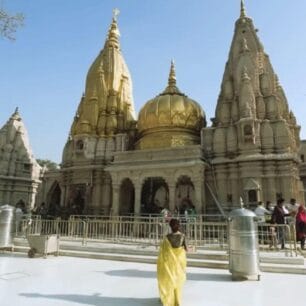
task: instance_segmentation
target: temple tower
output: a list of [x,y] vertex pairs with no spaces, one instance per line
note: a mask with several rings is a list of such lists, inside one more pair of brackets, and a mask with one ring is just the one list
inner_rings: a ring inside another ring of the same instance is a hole
[[81,98],[63,154],[62,163],[62,195],[61,206],[70,206],[75,205],[78,210],[91,212],[108,211],[111,203],[111,178],[104,170],[105,166],[112,161],[114,152],[130,150],[133,146],[133,141],[136,127],[132,91],[132,83],[130,74],[121,52],[119,38],[120,34],[117,23],[118,10],[115,10],[105,43],[103,48],[89,69],[86,80],[85,91]]
[[241,196],[252,207],[258,200],[268,201],[274,201],[281,196],[288,200],[292,197],[300,199],[302,195],[298,170],[299,160],[297,153],[300,141],[299,136],[300,129],[292,112],[289,108],[284,91],[274,71],[269,58],[257,35],[257,31],[251,18],[247,16],[244,3],[242,0],[240,15],[235,25],[234,35],[224,73],[216,109],[215,116],[212,120],[212,127],[202,129],[202,143],[206,158],[212,166],[206,174],[211,186],[215,186],[214,190],[220,202],[227,208],[237,205]]
[[9,204],[13,206],[19,205],[29,211],[34,205],[35,197],[40,181],[41,168],[34,157],[29,142],[28,134],[17,107],[15,111],[6,123],[0,130],[0,204]]

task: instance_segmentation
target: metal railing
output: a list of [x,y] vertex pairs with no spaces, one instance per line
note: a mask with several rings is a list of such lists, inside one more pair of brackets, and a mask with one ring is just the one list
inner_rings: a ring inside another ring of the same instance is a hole
[[280,249],[284,249],[291,256],[297,256],[297,252],[296,231],[294,223],[288,224],[276,224],[258,223],[258,234],[259,250],[267,252],[279,251]]
[[[113,243],[124,242],[158,246],[161,239],[171,231],[166,219],[158,217],[153,218],[147,217],[115,217],[112,219],[90,219],[82,220],[77,218],[69,220],[44,220],[38,219],[29,221],[27,219],[22,221],[21,231],[15,234],[24,237],[35,234],[56,234],[63,238],[81,240],[85,245],[87,241],[103,240]],[[218,250],[228,250],[228,222],[205,222],[192,217],[181,221],[181,230],[185,233],[186,237],[187,243],[194,248],[202,248]],[[297,247],[295,235],[295,228],[294,224],[279,225],[263,224],[259,223],[258,228],[259,251],[271,252],[278,251],[281,247],[281,243],[286,249],[286,256],[297,256]]]

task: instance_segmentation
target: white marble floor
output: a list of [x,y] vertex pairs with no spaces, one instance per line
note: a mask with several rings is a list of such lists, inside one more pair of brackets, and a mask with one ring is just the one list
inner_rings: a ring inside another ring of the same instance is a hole
[[[0,306],[36,306],[67,305],[71,306],[80,305],[126,306],[159,306],[155,269],[154,265],[74,258],[68,257],[56,257],[50,256],[46,259],[40,258],[29,259],[24,255],[15,255],[8,253],[0,254]],[[297,305],[305,305],[306,295],[306,275],[275,274],[263,273],[260,282],[255,281],[233,282],[228,271],[220,270],[193,268],[188,268],[187,281],[184,287],[183,296],[183,306],[287,306],[293,303]]]

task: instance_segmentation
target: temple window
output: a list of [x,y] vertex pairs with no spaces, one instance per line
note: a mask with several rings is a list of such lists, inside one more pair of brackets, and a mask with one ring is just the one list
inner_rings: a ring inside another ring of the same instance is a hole
[[244,132],[244,136],[245,142],[253,142],[253,129],[251,125],[245,125],[243,130]]
[[302,162],[306,161],[304,159],[304,155],[303,153],[300,157]]
[[232,203],[233,201],[233,199],[231,198],[233,198],[232,195],[233,194],[227,194],[227,201],[228,203]]
[[84,142],[82,140],[78,140],[76,143],[76,149],[80,151],[82,151],[84,148]]
[[249,190],[248,193],[248,197],[249,203],[253,203],[258,201],[257,196],[257,191],[255,190]]
[[31,170],[31,164],[27,163],[23,164],[23,171],[28,172],[32,171]]

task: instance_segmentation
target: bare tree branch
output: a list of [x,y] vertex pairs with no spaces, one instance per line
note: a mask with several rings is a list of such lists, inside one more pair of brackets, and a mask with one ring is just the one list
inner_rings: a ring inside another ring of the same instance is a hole
[[14,35],[16,32],[18,27],[23,26],[24,22],[24,18],[23,14],[19,13],[15,14],[16,15],[11,15],[8,13],[2,8],[0,8],[0,37],[4,37],[12,41],[16,40]]

